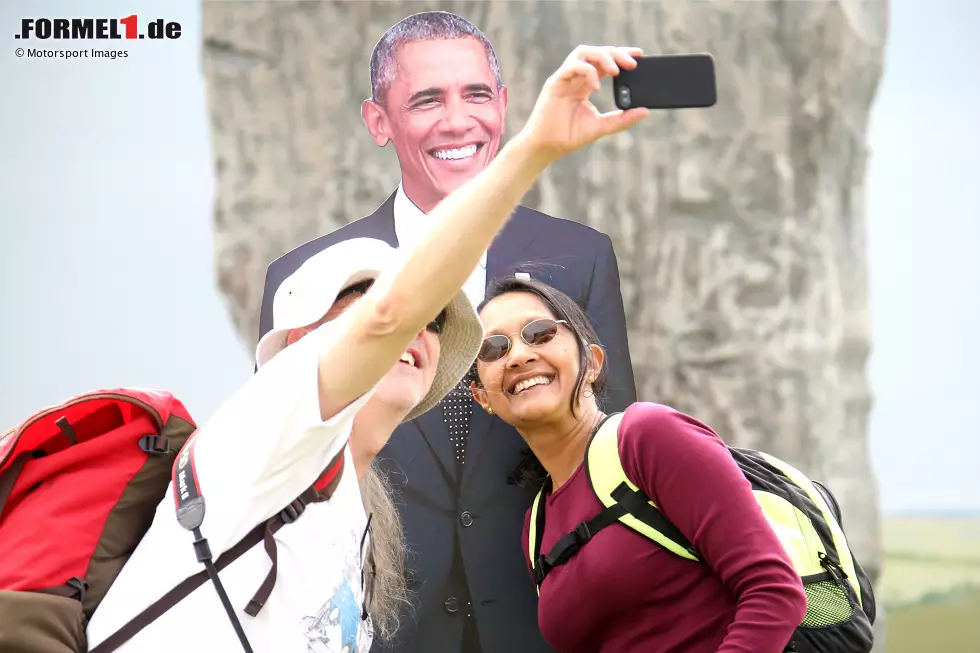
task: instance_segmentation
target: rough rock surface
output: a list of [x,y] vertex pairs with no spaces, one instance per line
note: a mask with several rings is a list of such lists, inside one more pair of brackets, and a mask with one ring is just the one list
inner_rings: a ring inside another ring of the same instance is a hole
[[[266,264],[291,248],[372,211],[395,187],[399,179],[395,153],[375,147],[358,116],[360,101],[369,95],[368,61],[372,47],[387,27],[410,13],[439,8],[463,15],[481,27],[495,44],[509,93],[508,134],[522,125],[544,80],[574,46],[582,42],[637,44],[651,54],[710,51],[716,59],[720,102],[710,110],[661,112],[641,128],[588,149],[556,165],[526,198],[524,204],[595,226],[612,236],[619,260],[639,397],[671,404],[710,423],[729,443],[766,449],[828,483],[840,499],[851,544],[875,575],[881,564],[876,487],[868,459],[867,428],[871,398],[864,369],[870,349],[863,205],[867,123],[881,72],[888,20],[888,2],[603,1],[395,2],[362,0],[331,2],[204,2],[204,57],[217,177],[215,227],[217,279],[242,340],[254,346]],[[611,90],[599,97],[600,110],[611,108]]]

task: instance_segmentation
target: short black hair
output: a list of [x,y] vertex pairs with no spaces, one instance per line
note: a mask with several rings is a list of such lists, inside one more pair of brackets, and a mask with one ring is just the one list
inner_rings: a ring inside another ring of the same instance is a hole
[[485,49],[489,66],[495,78],[498,92],[503,85],[497,57],[493,47],[487,36],[471,22],[455,14],[444,11],[427,11],[408,16],[389,28],[377,43],[372,53],[369,63],[372,100],[380,104],[384,104],[386,94],[395,76],[397,66],[396,53],[399,46],[408,43],[422,41],[457,39],[470,37],[479,40]]

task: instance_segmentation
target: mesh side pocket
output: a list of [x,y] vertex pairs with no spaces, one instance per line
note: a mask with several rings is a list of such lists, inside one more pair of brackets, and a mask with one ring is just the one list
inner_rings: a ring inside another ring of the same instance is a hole
[[807,597],[807,612],[800,626],[815,628],[825,627],[837,625],[847,621],[852,617],[854,609],[844,587],[832,580],[826,580],[804,585],[804,589]]

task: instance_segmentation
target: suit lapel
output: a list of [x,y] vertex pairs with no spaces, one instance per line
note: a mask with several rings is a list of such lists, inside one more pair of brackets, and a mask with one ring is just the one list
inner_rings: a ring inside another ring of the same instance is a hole
[[494,278],[504,273],[516,263],[520,261],[522,254],[529,246],[537,235],[531,232],[530,221],[524,217],[524,207],[518,207],[504,228],[495,238],[492,242],[487,255],[487,285]]
[[394,208],[395,193],[392,193],[380,207],[366,219],[371,224],[367,225],[371,237],[382,240],[396,248],[399,246],[394,223]]
[[470,426],[463,469],[462,485],[466,484],[472,475],[472,471],[479,462],[479,458],[489,437],[488,433],[493,422],[500,419],[489,414],[478,404],[473,400],[473,411],[470,422]]
[[429,448],[442,467],[447,476],[454,484],[458,481],[457,474],[457,468],[452,445],[442,414],[442,408],[440,403],[413,420],[419,429]]
[[[487,255],[486,281],[487,289],[493,279],[505,274],[513,274],[513,267],[522,261],[522,256],[535,237],[525,216],[523,207],[518,207],[505,227],[492,242]],[[488,414],[482,407],[473,400],[473,411],[470,422],[470,427],[466,450],[462,482],[465,485],[470,477],[489,438],[488,434],[493,424],[499,422],[499,418]]]

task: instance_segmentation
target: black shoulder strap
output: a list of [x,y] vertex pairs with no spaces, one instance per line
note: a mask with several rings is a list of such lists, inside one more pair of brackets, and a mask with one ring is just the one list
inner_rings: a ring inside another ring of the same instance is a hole
[[[591,519],[581,522],[571,531],[560,538],[546,555],[540,554],[545,524],[545,500],[550,490],[550,477],[539,495],[535,512],[535,539],[530,558],[532,562],[532,576],[539,587],[549,572],[575,555],[597,532],[614,523],[627,514],[671,540],[697,558],[698,556],[690,542],[677,527],[664,516],[641,490],[634,490],[624,480],[610,495],[615,502],[602,510]],[[589,446],[601,427],[615,413],[609,415],[596,426],[590,438]],[[586,460],[586,471],[588,475],[588,460]]]
[[[545,525],[545,503],[552,487],[551,479],[549,475],[545,479],[532,507],[532,514],[535,538],[529,554],[532,570],[532,575],[538,587],[551,569],[569,558],[598,530],[606,525],[599,522],[591,525],[597,528],[590,530],[589,524],[603,514],[601,513],[591,520],[579,524],[576,529],[559,540],[552,549],[548,556],[541,556],[541,550]],[[608,419],[618,413],[613,413],[604,417],[592,430],[589,440],[590,444],[599,429]],[[583,540],[584,533],[589,533]],[[561,562],[554,561],[561,557]],[[578,538],[574,537],[578,533]]]
[[605,508],[592,518],[580,523],[571,531],[558,540],[547,555],[541,555],[540,551],[544,521],[544,510],[539,507],[537,514],[536,542],[533,557],[532,574],[537,585],[541,584],[549,572],[555,567],[561,565],[577,553],[597,532],[619,520],[622,515],[629,514],[651,528],[656,530],[697,556],[690,542],[673,523],[668,520],[649,500],[642,491],[630,489],[624,482],[614,491],[613,498],[618,502]]
[[618,505],[624,508],[623,512],[629,514],[647,526],[657,531],[696,556],[698,555],[687,537],[659,510],[641,490],[633,490],[624,482],[617,487],[612,494]]
[[[163,596],[94,648],[88,653],[110,653],[129,640],[208,581],[208,570],[203,570],[186,579]],[[217,571],[222,570],[263,539],[265,523],[254,529],[236,545],[219,557],[215,564]]]
[[177,519],[181,526],[193,533],[195,553],[205,569],[186,579],[135,617],[89,653],[111,653],[165,613],[210,579],[213,584],[245,653],[252,653],[252,648],[217,573],[261,541],[272,563],[267,576],[245,609],[246,615],[256,616],[270,596],[275,584],[277,575],[277,549],[274,534],[285,525],[293,522],[304,512],[307,505],[328,499],[332,494],[343,471],[343,448],[332,461],[323,475],[333,477],[322,493],[317,491],[316,483],[276,515],[256,527],[238,543],[214,561],[207,540],[201,533],[205,510],[205,505],[197,477],[193,452],[196,433],[188,439],[175,462],[172,473],[172,483],[177,512]]
[[[216,571],[222,570],[260,542],[265,542],[266,549],[272,559],[273,564],[264,582],[250,602],[246,612],[254,616],[270,596],[276,577],[276,556],[273,535],[285,525],[294,521],[313,500],[315,489],[311,488],[285,509],[266,522],[257,526],[239,542],[218,558],[214,565]],[[101,643],[88,653],[111,653],[129,640],[207,582],[210,576],[209,570],[204,569],[186,579],[148,607]],[[272,543],[270,552],[270,539]]]
[[620,503],[604,509],[594,517],[578,524],[575,529],[564,535],[556,542],[547,555],[541,555],[540,550],[544,518],[544,510],[539,507],[538,514],[539,527],[532,559],[532,572],[535,583],[539,586],[552,569],[564,563],[574,555],[598,532],[604,528],[616,522],[620,516],[627,511]]

